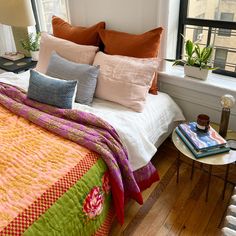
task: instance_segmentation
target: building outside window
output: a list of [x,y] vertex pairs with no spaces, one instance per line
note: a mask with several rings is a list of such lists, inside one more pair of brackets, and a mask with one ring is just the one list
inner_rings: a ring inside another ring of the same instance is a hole
[[220,68],[213,72],[236,77],[235,69],[236,67],[236,0],[181,0],[180,6],[179,23],[179,30],[177,50],[176,57],[179,58],[183,57],[183,40],[180,34],[184,34],[186,39],[190,39],[194,41],[198,41],[199,45],[203,47],[204,46],[213,45],[214,49],[212,60],[212,65]]
[[214,67],[218,67],[222,69],[225,69],[227,59],[228,51],[227,49],[217,48],[215,50],[214,66]]
[[[222,12],[220,18],[220,20],[227,21],[233,21],[234,19],[234,13],[232,13]],[[231,35],[231,30],[229,29],[222,29],[220,28],[218,32],[218,35],[222,36],[226,36],[230,37]]]

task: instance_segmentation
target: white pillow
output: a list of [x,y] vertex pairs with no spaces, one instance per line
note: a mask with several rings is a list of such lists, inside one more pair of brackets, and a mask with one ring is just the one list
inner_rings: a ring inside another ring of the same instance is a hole
[[59,55],[64,58],[70,61],[83,64],[92,64],[97,51],[98,51],[98,47],[94,46],[81,45],[62,39],[52,36],[44,32],[41,36],[39,58],[36,68],[36,70],[40,72],[45,74],[46,73],[51,54],[54,51]]
[[142,112],[145,102],[148,91],[151,86],[152,81],[154,74],[157,70],[158,64],[158,58],[137,58],[122,56],[112,55],[108,55],[101,52],[97,52],[93,65],[100,65],[100,72],[98,78],[95,94],[96,97],[118,103],[122,105],[132,109],[138,112]]

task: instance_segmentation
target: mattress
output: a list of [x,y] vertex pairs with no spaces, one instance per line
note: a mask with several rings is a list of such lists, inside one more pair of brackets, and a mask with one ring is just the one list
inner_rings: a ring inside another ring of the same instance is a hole
[[[115,103],[95,98],[91,106],[83,105],[75,102],[73,108],[92,113],[108,122],[115,128],[128,152],[129,160],[132,170],[134,171],[146,165],[151,159],[156,152],[158,147],[172,131],[176,123],[185,119],[180,109],[168,94],[159,92],[157,95],[148,94],[144,110],[142,113],[136,112]],[[25,72],[17,75],[13,73],[4,73],[0,75],[0,82],[2,82],[17,86],[27,91],[29,82],[29,72]]]

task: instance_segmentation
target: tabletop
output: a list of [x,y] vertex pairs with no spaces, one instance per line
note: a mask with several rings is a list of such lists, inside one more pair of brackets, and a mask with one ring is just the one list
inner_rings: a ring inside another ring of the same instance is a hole
[[[194,156],[188,148],[174,130],[172,134],[172,140],[176,148],[183,154],[189,158],[196,161],[204,164],[215,165],[226,165],[232,163],[236,161],[236,151],[230,150],[230,152],[228,153],[223,153],[197,159]],[[234,136],[235,134],[235,132],[231,131],[229,136]],[[214,124],[211,126],[217,130],[217,126]]]

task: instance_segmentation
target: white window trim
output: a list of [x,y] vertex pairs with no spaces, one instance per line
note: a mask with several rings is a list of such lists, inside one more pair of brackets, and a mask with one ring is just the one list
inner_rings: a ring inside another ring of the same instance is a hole
[[165,71],[161,71],[160,74],[160,80],[164,82],[167,82],[173,84],[177,84],[182,87],[186,88],[190,88],[194,90],[212,94],[215,96],[216,92],[222,91],[230,93],[233,93],[236,97],[236,78],[228,76],[217,74],[215,74],[210,71],[207,80],[204,81],[197,79],[189,77],[185,77],[184,72],[183,66],[172,66],[171,63],[167,63],[166,66]]

